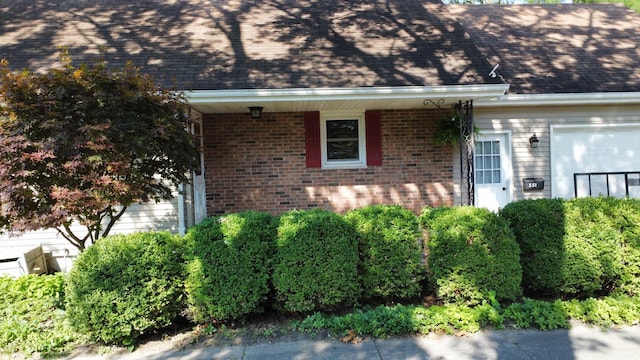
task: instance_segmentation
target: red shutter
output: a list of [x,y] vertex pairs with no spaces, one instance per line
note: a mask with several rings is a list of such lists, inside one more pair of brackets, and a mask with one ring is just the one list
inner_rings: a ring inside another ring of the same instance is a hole
[[381,115],[380,111],[366,111],[365,114],[366,141],[367,161],[367,165],[371,166],[382,165],[382,147],[381,124]]
[[321,147],[320,124],[320,112],[306,112],[304,115],[305,137],[306,159],[306,167],[321,167]]

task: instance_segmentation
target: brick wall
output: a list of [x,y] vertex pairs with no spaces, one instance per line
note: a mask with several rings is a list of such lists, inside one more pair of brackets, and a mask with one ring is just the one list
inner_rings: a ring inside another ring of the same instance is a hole
[[426,205],[453,205],[453,163],[451,147],[434,146],[432,139],[436,120],[443,115],[431,110],[391,110],[382,112],[382,131],[383,165],[359,169],[324,170],[319,168],[306,168],[303,113],[264,113],[261,120],[250,119],[247,114],[210,114],[204,116],[203,127],[205,151],[205,171],[207,198],[207,211],[209,215],[228,213],[251,209],[271,212],[276,214],[292,209],[307,209],[316,207],[341,212],[371,204],[385,203],[401,205],[417,213]]

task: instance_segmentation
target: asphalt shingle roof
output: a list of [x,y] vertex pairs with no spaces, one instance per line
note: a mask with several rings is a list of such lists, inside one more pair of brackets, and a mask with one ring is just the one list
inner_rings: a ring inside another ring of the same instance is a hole
[[455,6],[448,8],[462,24],[491,63],[500,65],[498,71],[510,85],[510,93],[531,94],[549,93],[640,92],[640,15],[620,4],[556,4],[558,5]]
[[[640,15],[620,5],[572,5],[444,6],[436,0],[159,0],[118,1],[79,0],[0,0],[0,58],[7,58],[13,68],[45,69],[56,66],[59,46],[66,46],[76,62],[84,62],[103,48],[109,63],[118,66],[129,60],[164,83],[173,81],[179,89],[256,89],[438,85],[509,83],[511,93],[544,93],[640,91]],[[498,78],[488,77],[490,70],[499,63]]]
[[44,69],[53,65],[57,59],[57,46],[68,47],[73,58],[85,61],[87,55],[96,55],[103,46],[109,61],[116,66],[130,59],[144,71],[163,79],[174,79],[181,89],[299,88],[478,84],[497,81],[487,77],[490,66],[458,24],[437,0],[241,0],[213,1],[190,0],[160,1],[16,0],[0,0],[0,57],[6,57],[15,68],[26,67]]

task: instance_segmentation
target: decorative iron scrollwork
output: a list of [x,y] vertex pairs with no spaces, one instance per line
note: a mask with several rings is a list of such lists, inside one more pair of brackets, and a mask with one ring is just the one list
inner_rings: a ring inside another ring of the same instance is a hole
[[440,99],[435,101],[431,99],[424,99],[423,104],[428,106],[432,105],[439,109],[447,112],[447,115],[451,113],[451,121],[455,121],[459,130],[459,139],[458,144],[460,155],[460,185],[461,189],[460,196],[460,205],[474,205],[474,136],[476,131],[473,119],[473,100],[455,102],[450,108],[445,107],[446,99]]

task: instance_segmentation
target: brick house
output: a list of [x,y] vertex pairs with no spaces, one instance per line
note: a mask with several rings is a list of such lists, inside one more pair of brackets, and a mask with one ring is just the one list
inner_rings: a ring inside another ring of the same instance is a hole
[[[418,212],[425,206],[472,204],[496,209],[510,201],[530,197],[567,196],[569,173],[640,171],[636,157],[627,154],[616,167],[602,160],[593,168],[590,161],[572,161],[585,137],[596,145],[580,153],[593,159],[606,159],[610,144],[628,144],[618,149],[624,155],[632,151],[627,134],[640,134],[640,71],[637,44],[640,37],[638,14],[618,5],[577,5],[448,7],[435,0],[356,1],[200,1],[142,1],[112,4],[92,1],[33,2],[0,0],[0,55],[16,68],[45,69],[56,65],[57,46],[66,46],[77,63],[103,51],[110,64],[120,65],[129,60],[164,84],[185,90],[195,124],[192,131],[202,137],[202,165],[187,188],[171,202],[134,207],[118,226],[121,233],[152,228],[181,232],[205,216],[251,209],[278,213],[291,209],[322,208],[340,212],[374,203],[396,203]],[[454,116],[475,122],[481,133],[474,141],[457,147],[435,144],[434,137],[441,122]],[[1,240],[6,248],[42,242],[52,258],[61,258],[68,244],[48,232]],[[544,187],[522,188],[533,179],[546,181]],[[261,114],[252,118],[249,108],[261,108]],[[529,142],[535,133],[539,143],[534,150]]]

